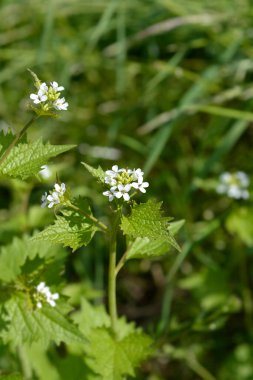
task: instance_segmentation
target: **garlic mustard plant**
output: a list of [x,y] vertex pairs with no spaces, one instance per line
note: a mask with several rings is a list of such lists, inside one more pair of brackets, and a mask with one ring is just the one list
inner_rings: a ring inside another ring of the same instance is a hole
[[[100,186],[98,194],[101,209],[99,218],[93,214],[91,200],[81,196],[72,197],[69,187],[57,180],[52,189],[44,193],[41,198],[41,207],[46,208],[41,214],[45,216],[49,209],[54,209],[54,222],[43,228],[40,221],[33,230],[28,220],[22,225],[20,235],[24,229],[32,236],[17,237],[4,251],[0,252],[0,267],[7,269],[0,271],[0,284],[7,296],[2,298],[2,311],[0,337],[18,352],[24,344],[31,345],[36,341],[37,347],[50,347],[52,340],[57,345],[62,342],[66,343],[66,347],[78,347],[77,351],[81,353],[80,360],[88,359],[86,365],[94,378],[104,379],[104,362],[109,369],[107,379],[111,379],[114,373],[118,380],[122,380],[130,376],[134,376],[135,370],[151,353],[152,338],[140,328],[136,328],[133,323],[128,323],[124,317],[118,316],[117,299],[117,277],[122,268],[128,265],[129,260],[157,258],[167,254],[172,249],[181,250],[174,236],[184,221],[173,224],[170,217],[164,216],[161,207],[161,202],[150,200],[139,203],[133,198],[138,192],[145,193],[150,184],[144,180],[144,172],[139,168],[135,169],[123,168],[116,164],[109,170],[104,171],[101,167],[95,168],[82,162],[87,171],[93,176]],[[65,89],[55,81],[49,83],[43,82],[31,71],[37,91],[31,94],[33,117],[13,139],[0,134],[0,175],[25,181],[33,176],[37,179],[46,178],[48,183],[51,176],[48,169],[48,159],[75,147],[71,145],[54,145],[43,143],[41,139],[30,142],[26,139],[20,143],[21,138],[39,117],[56,117],[55,111],[67,110],[68,104],[60,93]],[[107,295],[105,304],[99,308],[85,300],[85,294],[81,294],[83,300],[76,305],[66,299],[66,304],[56,301],[61,297],[59,292],[52,293],[47,283],[53,284],[56,289],[62,289],[65,285],[62,276],[69,252],[78,250],[80,255],[84,254],[83,250],[95,238],[104,239],[106,259],[107,281],[102,291]],[[30,181],[25,188],[31,191],[34,182]],[[113,359],[111,352],[117,352],[117,361]],[[26,370],[24,378],[30,378],[30,374]],[[127,359],[127,366],[123,365]],[[30,198],[26,195],[25,200]]]
[[239,172],[232,173],[226,172],[222,173],[219,179],[219,183],[217,187],[216,188],[217,193],[222,194],[226,194],[228,197],[236,199],[248,199],[250,195],[248,189],[250,183],[249,178],[247,174],[241,171],[237,171]]

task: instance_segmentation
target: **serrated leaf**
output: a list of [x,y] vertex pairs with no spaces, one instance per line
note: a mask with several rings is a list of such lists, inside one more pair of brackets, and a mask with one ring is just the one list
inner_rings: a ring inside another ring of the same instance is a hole
[[12,177],[20,177],[21,179],[25,179],[33,175],[35,175],[41,170],[41,166],[45,165],[49,159],[69,150],[75,147],[74,145],[52,145],[48,143],[43,144],[41,139],[34,142],[26,144],[20,144],[14,147],[6,158],[0,166],[0,173]]
[[79,248],[88,244],[92,238],[95,233],[98,229],[90,220],[86,219],[81,215],[73,211],[69,211],[68,213],[66,212],[64,216],[57,216],[54,224],[46,228],[46,229],[34,236],[33,240],[45,240],[55,244],[63,244],[63,246],[67,246],[71,247],[74,251]]
[[[35,258],[39,258],[33,263],[33,268],[36,263],[38,266],[41,262],[40,258],[41,259],[48,258],[58,254],[60,250],[52,250],[52,245],[46,242],[41,243],[41,242],[32,241],[27,237],[23,237],[22,239],[18,238],[14,238],[11,244],[8,245],[1,248],[0,253],[0,280],[8,283],[16,279],[16,277],[20,275],[22,271],[22,268],[28,259],[32,260],[32,262]],[[24,267],[25,270],[28,270],[29,268]]]
[[100,166],[97,169],[83,162],[80,163],[85,166],[85,167],[93,177],[95,177],[99,182],[104,183],[105,174],[103,170]]
[[[160,209],[162,203],[150,200],[147,203],[135,204],[132,209],[131,215],[128,217],[123,216],[121,224],[121,228],[124,233],[130,237],[130,239],[134,245],[133,249],[130,248],[132,257],[139,257],[152,256],[152,248],[154,251],[153,257],[166,253],[171,245],[172,246],[180,251],[180,248],[169,230],[169,222],[171,218],[163,216]],[[133,238],[149,238],[149,243],[145,245],[145,240],[133,242]],[[146,247],[141,255],[141,250],[140,246]],[[165,245],[167,245],[167,249],[165,249]],[[148,244],[149,244],[151,249],[149,249]]]
[[25,299],[14,295],[10,300],[5,303],[5,314],[3,318],[7,325],[0,333],[1,337],[5,343],[10,342],[15,345],[21,345],[24,343],[32,344],[34,342],[39,342],[43,347],[47,347],[52,339],[57,345],[61,342],[71,343],[75,342],[84,344],[85,340],[75,325],[72,324],[55,308],[45,305],[39,310],[34,310],[29,308]]
[[105,380],[122,380],[125,375],[134,376],[136,367],[151,354],[151,338],[139,331],[132,333],[119,340],[114,337],[108,329],[104,328],[93,329],[89,337],[90,344],[87,349],[87,353],[89,356],[87,363],[96,374],[100,375]]

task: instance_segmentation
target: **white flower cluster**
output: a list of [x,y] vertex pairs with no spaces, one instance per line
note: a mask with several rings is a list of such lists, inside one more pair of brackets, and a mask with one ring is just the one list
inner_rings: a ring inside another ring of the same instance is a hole
[[38,308],[42,308],[43,304],[43,302],[46,302],[51,305],[49,306],[55,307],[56,305],[56,304],[55,300],[59,299],[59,294],[57,293],[52,294],[49,288],[45,284],[45,282],[42,282],[36,287],[37,293],[35,296],[37,309]]
[[56,205],[61,203],[64,199],[64,194],[66,191],[66,185],[63,183],[60,185],[56,183],[54,186],[54,191],[51,191],[49,195],[48,195],[46,191],[45,193],[41,198],[41,203],[42,201],[41,207],[45,207],[48,206],[48,208],[51,208]]
[[107,196],[110,202],[115,198],[119,199],[122,198],[126,201],[130,201],[130,197],[129,193],[132,188],[140,191],[143,193],[147,192],[145,188],[149,187],[149,182],[143,182],[143,178],[144,172],[139,169],[135,169],[131,170],[131,169],[120,168],[116,165],[114,165],[111,170],[106,170],[105,183],[110,186],[110,190],[103,192],[103,195]]
[[50,82],[50,86],[48,86],[45,82],[41,83],[37,93],[38,94],[30,94],[30,99],[34,101],[32,102],[37,105],[38,104],[42,105],[42,109],[48,110],[51,108],[53,108],[57,110],[67,110],[68,106],[68,103],[66,102],[64,97],[60,98],[60,92],[64,90],[64,86],[59,86],[57,82],[53,81],[54,82]]
[[238,199],[248,199],[249,197],[249,192],[247,189],[250,183],[249,178],[246,173],[242,172],[243,171],[239,171],[235,173],[224,172],[226,173],[221,174],[220,178],[220,182],[217,187],[216,191],[221,194],[226,194],[228,197]]

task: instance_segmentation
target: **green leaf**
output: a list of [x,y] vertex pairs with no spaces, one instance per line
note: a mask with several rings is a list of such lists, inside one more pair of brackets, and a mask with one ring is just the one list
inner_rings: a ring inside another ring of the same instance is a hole
[[147,257],[148,258],[160,256],[167,253],[170,247],[166,239],[160,239],[152,240],[146,237],[144,238],[138,238],[129,244],[128,250],[127,251],[126,260],[133,259],[142,258]]
[[[146,256],[152,255],[151,250],[154,249],[156,256],[167,252],[170,246],[172,246],[180,251],[180,248],[169,230],[169,222],[171,218],[163,216],[160,209],[162,203],[150,200],[147,203],[135,204],[132,209],[131,215],[128,217],[123,216],[121,226],[122,231],[132,239],[135,238],[148,238],[149,242],[146,240],[138,240],[132,243],[134,248],[130,247],[131,255],[132,257],[141,255],[141,250],[140,246],[146,246],[146,252],[148,252]],[[147,249],[149,244],[152,249]],[[140,256],[145,258],[145,253]],[[165,245],[167,245],[167,249],[165,249]]]
[[139,331],[136,331],[126,336],[122,339],[116,339],[107,328],[93,329],[89,337],[90,344],[88,345],[87,352],[88,356],[87,363],[95,373],[101,376],[103,380],[121,380],[125,376],[135,376],[135,368],[150,355],[152,351],[150,347],[152,342],[150,337]]
[[3,132],[5,131],[1,131],[0,134],[0,148],[1,156],[7,148],[11,143],[14,140],[15,136],[9,131],[6,133]]
[[185,223],[185,220],[180,220],[178,221],[172,222],[169,224],[168,229],[172,236],[174,236],[182,227]]
[[[83,335],[89,339],[89,335],[93,329],[105,327],[108,328],[111,326],[111,322],[110,317],[107,313],[104,305],[94,305],[89,302],[83,297],[81,300],[81,306],[79,310],[72,315],[72,318],[79,328]],[[121,339],[128,335],[130,333],[135,332],[135,328],[134,323],[128,323],[124,317],[122,317],[117,319],[117,327],[118,338]]]
[[47,351],[42,347],[41,347],[40,343],[34,343],[34,341],[32,345],[26,344],[22,344],[22,352],[23,362],[27,361],[36,375],[36,378],[40,380],[63,380],[55,367],[55,363],[49,357]]
[[[33,270],[41,264],[41,259],[49,258],[53,256],[57,256],[59,253],[59,249],[52,250],[52,245],[46,242],[40,243],[42,242],[31,241],[31,239],[27,237],[23,237],[22,239],[18,238],[14,238],[11,244],[1,248],[0,253],[0,280],[8,283],[14,280],[21,274],[23,269],[27,273]],[[30,263],[27,259],[31,259]],[[35,261],[32,263],[33,259]]]
[[1,337],[5,343],[10,342],[15,345],[21,345],[24,343],[32,344],[34,342],[39,342],[43,347],[47,347],[52,339],[57,345],[62,342],[69,343],[83,343],[86,341],[75,325],[70,322],[62,315],[58,309],[45,305],[40,309],[34,310],[28,307],[28,303],[26,298],[19,296],[14,296],[4,304],[5,313],[3,316],[3,320],[8,324],[0,333]]
[[21,179],[25,179],[33,175],[35,175],[41,170],[41,166],[45,165],[49,159],[69,150],[75,147],[74,145],[52,145],[48,143],[43,144],[41,139],[34,142],[26,144],[26,143],[15,146],[0,166],[0,173],[12,177],[20,177]]
[[33,240],[45,240],[55,244],[63,244],[63,246],[67,246],[71,247],[74,251],[80,247],[85,246],[89,243],[95,233],[99,229],[89,220],[84,218],[84,216],[77,213],[77,212],[68,210],[64,212],[64,216],[57,216],[54,225],[51,225],[41,232],[34,236]]
[[226,222],[226,226],[228,230],[231,234],[235,234],[239,236],[239,237],[245,244],[249,246],[253,246],[253,212],[252,208],[241,207],[230,213],[230,214],[227,218]]
[[83,162],[80,163],[85,166],[85,167],[93,177],[95,177],[99,182],[104,183],[105,174],[103,170],[100,166],[96,169],[89,165]]
[[110,327],[110,318],[105,309],[104,305],[93,305],[86,300],[87,299],[81,298],[81,305],[80,309],[72,317],[74,321],[79,327],[80,331],[85,335],[83,336],[88,336],[91,330],[95,328],[102,327]]

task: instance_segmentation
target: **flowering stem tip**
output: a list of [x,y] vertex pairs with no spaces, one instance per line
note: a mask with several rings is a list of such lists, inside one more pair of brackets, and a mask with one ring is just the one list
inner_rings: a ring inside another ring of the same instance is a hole
[[140,168],[136,169],[130,169],[120,168],[116,165],[114,165],[111,170],[107,170],[104,182],[110,188],[102,193],[108,197],[110,202],[115,198],[119,199],[121,198],[125,201],[130,201],[130,190],[134,189],[144,193],[146,192],[146,188],[149,186],[149,182],[143,182],[143,178],[144,172]]

